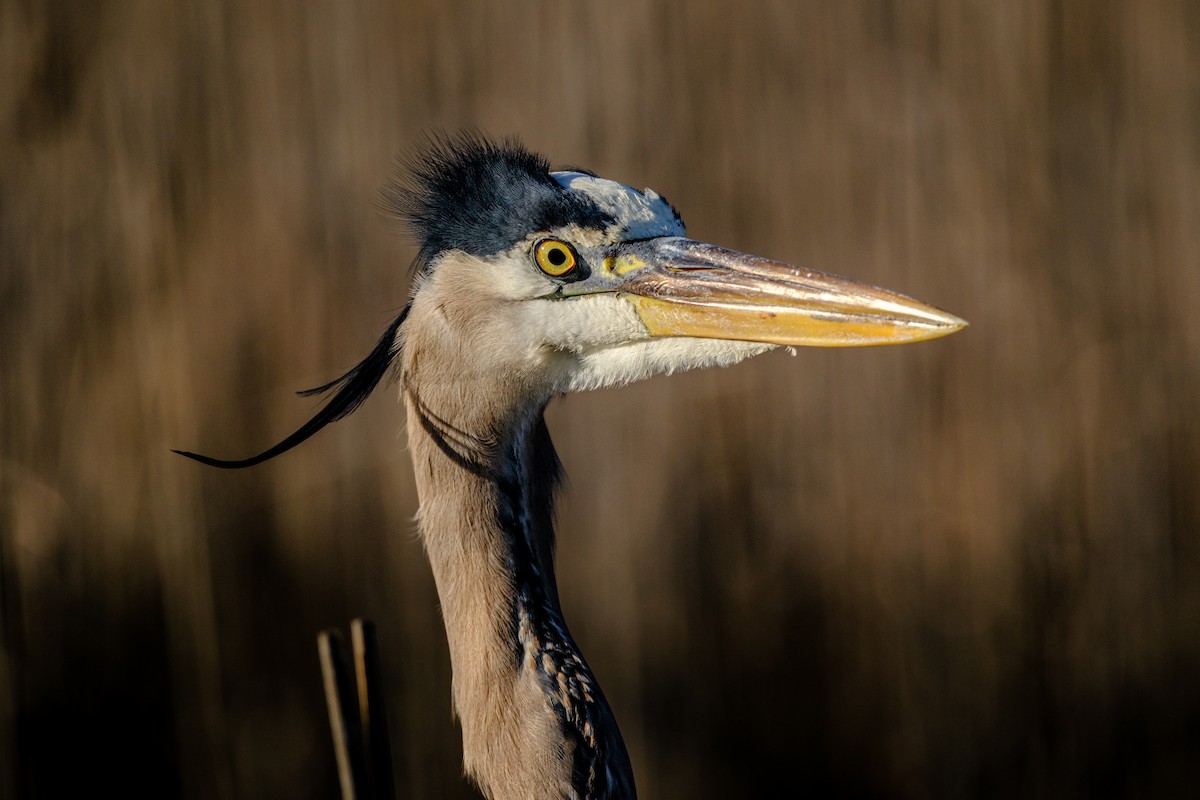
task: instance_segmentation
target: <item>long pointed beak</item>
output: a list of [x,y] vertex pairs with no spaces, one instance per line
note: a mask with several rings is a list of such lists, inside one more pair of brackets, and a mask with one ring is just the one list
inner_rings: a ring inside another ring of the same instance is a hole
[[960,318],[900,294],[841,277],[745,254],[689,239],[667,237],[622,244],[604,263],[605,278],[617,281],[616,289],[632,302],[651,335],[696,337],[750,341],[782,345],[853,346],[907,343],[942,337],[968,325]]

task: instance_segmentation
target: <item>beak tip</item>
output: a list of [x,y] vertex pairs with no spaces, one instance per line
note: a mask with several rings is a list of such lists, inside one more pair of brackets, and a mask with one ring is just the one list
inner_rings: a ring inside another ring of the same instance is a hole
[[944,319],[942,324],[948,334],[954,333],[965,328],[969,327],[969,322],[955,315],[943,311],[941,313]]
[[934,339],[951,335],[969,327],[969,322],[953,314],[937,309],[933,309],[934,313],[930,315],[929,320],[928,335],[920,338]]

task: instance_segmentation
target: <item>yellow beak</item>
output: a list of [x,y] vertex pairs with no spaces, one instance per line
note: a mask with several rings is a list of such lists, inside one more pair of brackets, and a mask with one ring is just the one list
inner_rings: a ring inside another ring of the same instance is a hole
[[652,336],[680,336],[738,340],[776,344],[837,347],[906,343],[941,337],[966,327],[965,320],[900,294],[833,275],[762,258],[687,239],[667,237],[622,244],[605,262],[606,278],[617,281],[616,291],[628,296]]

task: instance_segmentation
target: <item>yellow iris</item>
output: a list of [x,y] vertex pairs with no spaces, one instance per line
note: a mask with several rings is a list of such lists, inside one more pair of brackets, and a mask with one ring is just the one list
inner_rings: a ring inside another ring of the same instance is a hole
[[535,259],[538,266],[543,272],[552,277],[562,277],[575,268],[577,261],[576,256],[572,248],[564,242],[552,239],[540,241],[535,249]]

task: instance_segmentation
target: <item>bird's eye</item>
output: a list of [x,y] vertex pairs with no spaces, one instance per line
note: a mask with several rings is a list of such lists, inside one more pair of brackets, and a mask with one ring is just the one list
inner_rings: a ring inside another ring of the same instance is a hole
[[534,253],[537,266],[546,274],[553,277],[561,277],[572,271],[576,267],[577,259],[573,249],[564,242],[552,239],[547,239],[538,243]]

